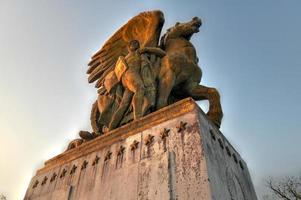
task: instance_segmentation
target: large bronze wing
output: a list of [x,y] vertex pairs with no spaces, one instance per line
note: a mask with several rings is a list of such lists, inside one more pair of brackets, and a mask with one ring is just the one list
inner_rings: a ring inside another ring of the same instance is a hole
[[99,51],[92,56],[91,60],[88,65],[89,67],[87,74],[89,74],[88,80],[90,84],[91,83],[97,80],[96,87],[98,88],[103,85],[104,78],[110,71],[114,70],[114,67],[119,56],[124,56],[128,54],[127,46],[130,41],[135,39],[139,41],[141,47],[157,47],[164,21],[164,14],[160,11],[156,10],[156,11],[143,12],[138,15],[134,17],[130,20],[117,31],[103,46]]

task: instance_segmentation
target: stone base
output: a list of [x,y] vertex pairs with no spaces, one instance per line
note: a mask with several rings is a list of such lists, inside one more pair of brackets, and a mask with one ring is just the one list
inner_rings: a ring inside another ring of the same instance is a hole
[[45,166],[41,169],[37,173],[32,179],[24,199],[47,199],[60,200],[75,199],[88,200],[92,199],[105,200],[130,200],[134,199],[165,200],[169,199],[190,200],[194,199],[209,200],[257,200],[247,166],[240,156],[218,129],[209,121],[203,112],[192,99],[188,98],[153,113],[84,144],[76,148],[63,153],[45,162]]

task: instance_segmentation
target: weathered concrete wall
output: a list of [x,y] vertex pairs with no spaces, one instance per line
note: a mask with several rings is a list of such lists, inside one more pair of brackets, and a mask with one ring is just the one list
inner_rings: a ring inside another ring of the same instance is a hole
[[[107,135],[102,136],[77,148],[64,153],[46,162],[45,167],[39,170],[29,185],[25,199],[43,199],[47,200],[74,199],[126,200],[139,199],[143,200],[168,199],[190,200],[194,199],[215,200],[239,199],[240,200],[257,200],[246,165],[220,132],[211,124],[203,113],[191,99],[186,99],[150,115],[127,126],[118,129]],[[226,148],[232,153],[228,156]],[[237,162],[233,158],[234,154]]]
[[206,161],[206,165],[208,169],[208,174],[210,182],[210,187],[212,191],[212,199],[217,200],[221,199],[242,200],[256,200],[257,198],[249,173],[247,166],[240,156],[228,141],[216,127],[205,118],[207,117],[200,113],[199,118],[200,133],[203,147],[205,153]]

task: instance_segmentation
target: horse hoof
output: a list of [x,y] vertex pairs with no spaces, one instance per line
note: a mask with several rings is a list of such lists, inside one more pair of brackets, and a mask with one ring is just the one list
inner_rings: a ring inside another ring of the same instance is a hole
[[71,141],[68,146],[66,151],[76,148],[81,145],[82,145],[84,141],[82,140],[84,139],[75,139]]
[[88,141],[94,139],[96,136],[96,134],[91,133],[87,131],[81,131],[80,130],[79,135],[83,140]]
[[208,112],[207,115],[210,120],[219,128],[220,128],[223,115],[221,112]]

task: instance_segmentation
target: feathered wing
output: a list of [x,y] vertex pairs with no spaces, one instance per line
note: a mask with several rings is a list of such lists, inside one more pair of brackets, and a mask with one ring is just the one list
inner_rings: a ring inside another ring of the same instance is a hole
[[141,13],[130,20],[117,31],[103,46],[99,51],[92,56],[91,60],[88,64],[89,68],[87,72],[89,75],[88,79],[89,83],[95,82],[97,79],[96,87],[99,88],[103,83],[105,76],[114,69],[114,67],[119,56],[124,56],[128,54],[127,46],[130,41],[135,39],[139,41],[141,47],[157,47],[164,21],[164,14],[160,11],[150,11]]

